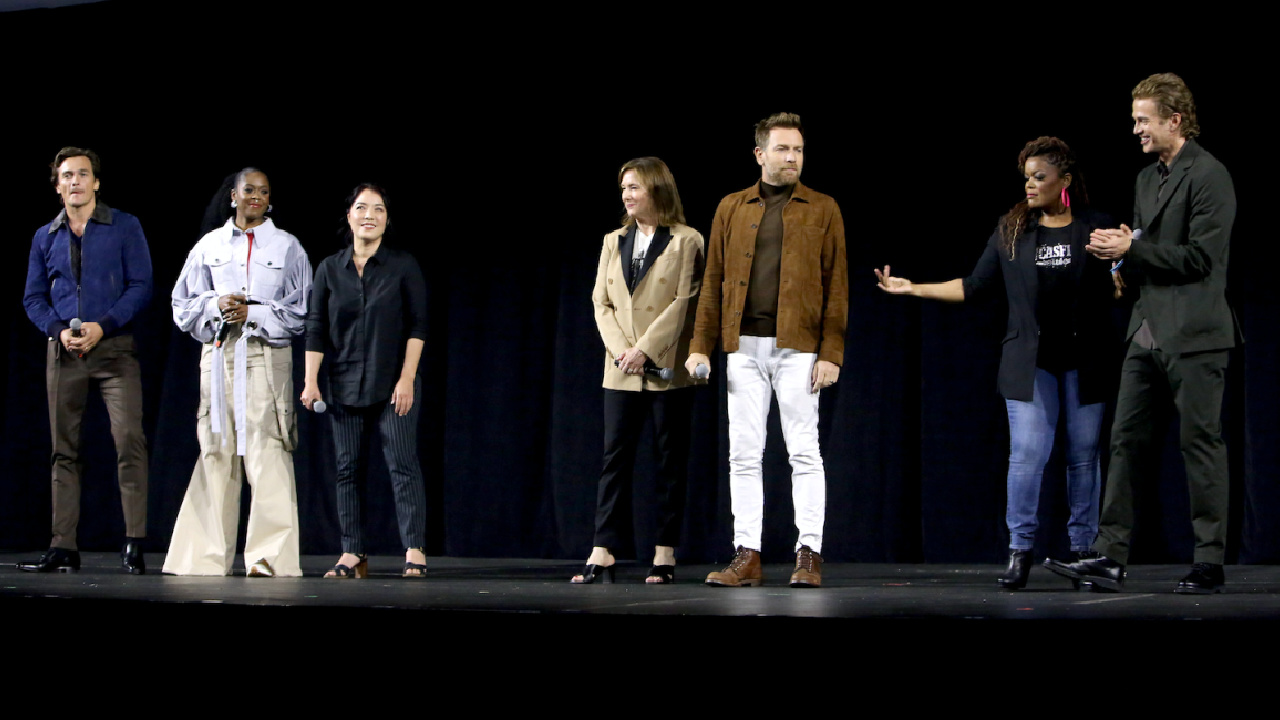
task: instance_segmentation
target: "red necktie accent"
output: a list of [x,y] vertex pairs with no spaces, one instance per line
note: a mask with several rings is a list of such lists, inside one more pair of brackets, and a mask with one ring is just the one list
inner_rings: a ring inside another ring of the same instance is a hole
[[251,259],[254,236],[253,229],[247,229],[245,233],[248,243],[248,251],[246,261],[246,288],[250,287],[249,282],[249,274],[251,267]]

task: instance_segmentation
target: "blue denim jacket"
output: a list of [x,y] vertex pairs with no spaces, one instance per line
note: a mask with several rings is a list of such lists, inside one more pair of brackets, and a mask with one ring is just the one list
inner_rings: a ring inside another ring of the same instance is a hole
[[55,338],[76,318],[99,323],[106,337],[122,332],[150,301],[152,292],[152,269],[148,246],[138,218],[98,202],[81,239],[81,278],[78,284],[71,263],[72,236],[64,210],[50,223],[37,230],[32,240],[24,298],[24,306],[31,321],[42,331]]

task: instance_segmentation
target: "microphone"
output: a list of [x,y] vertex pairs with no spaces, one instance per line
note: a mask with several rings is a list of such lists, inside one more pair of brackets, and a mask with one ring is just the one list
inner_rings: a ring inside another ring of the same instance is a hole
[[[70,328],[72,331],[73,337],[82,337],[82,322],[80,318],[76,317],[70,321]],[[77,358],[82,358],[84,357],[83,353],[77,353]]]
[[312,411],[318,414],[322,414],[326,412],[327,408],[327,404],[322,400],[318,400],[312,403]]
[[[647,364],[644,368],[644,374],[666,380],[671,380],[674,375],[673,369],[667,368],[658,368]],[[614,360],[615,367],[620,365],[619,359]]]
[[703,363],[699,363],[695,368],[693,376],[698,379],[707,379],[709,376],[709,367]]

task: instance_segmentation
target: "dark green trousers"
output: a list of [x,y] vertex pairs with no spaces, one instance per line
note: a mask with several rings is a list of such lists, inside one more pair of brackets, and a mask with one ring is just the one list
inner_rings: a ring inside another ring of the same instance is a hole
[[1194,562],[1223,564],[1229,507],[1229,462],[1221,431],[1221,409],[1229,349],[1176,355],[1130,343],[1124,362],[1111,437],[1111,454],[1099,531],[1092,549],[1122,564],[1128,564],[1131,536],[1134,523],[1134,489],[1142,474],[1156,466],[1162,449],[1159,444],[1167,428],[1169,401],[1178,412],[1180,445],[1189,489],[1191,518],[1195,540]]

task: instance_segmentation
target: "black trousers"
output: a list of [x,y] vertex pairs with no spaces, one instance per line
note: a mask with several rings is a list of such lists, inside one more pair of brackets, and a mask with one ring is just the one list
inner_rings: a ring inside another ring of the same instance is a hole
[[693,387],[673,390],[640,392],[605,389],[604,400],[604,465],[599,483],[594,546],[612,548],[618,543],[616,506],[621,493],[630,491],[637,448],[646,416],[652,416],[658,474],[656,485],[657,522],[656,545],[673,546],[679,545],[684,512]]
[[332,412],[337,472],[337,501],[343,553],[364,554],[362,530],[364,520],[362,502],[367,473],[368,455],[375,432],[380,435],[384,457],[391,479],[401,540],[406,549],[425,547],[425,489],[417,449],[417,436],[419,409],[423,400],[420,379],[415,378],[413,404],[408,414],[400,416],[388,401],[365,407],[346,406],[333,403]]
[[1195,539],[1194,562],[1223,564],[1229,507],[1229,460],[1222,434],[1220,417],[1229,350],[1220,350],[1178,355],[1147,349],[1131,341],[1123,366],[1111,441],[1111,455],[1104,502],[1101,511],[1099,535],[1092,549],[1122,564],[1128,563],[1134,516],[1134,487],[1141,475],[1155,465],[1162,449],[1157,445],[1167,427],[1169,399],[1178,412],[1180,444],[1189,489],[1191,517]]

